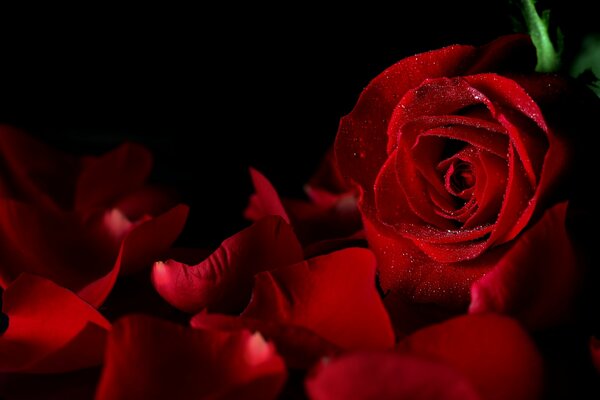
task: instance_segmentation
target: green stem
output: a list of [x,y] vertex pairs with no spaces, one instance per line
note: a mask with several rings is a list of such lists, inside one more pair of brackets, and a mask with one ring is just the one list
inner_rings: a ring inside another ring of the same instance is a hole
[[550,38],[548,31],[548,12],[544,12],[542,17],[539,16],[534,5],[535,0],[522,0],[522,11],[530,36],[535,47],[536,47],[537,59],[536,72],[556,72],[560,67],[560,58],[558,53],[555,49]]

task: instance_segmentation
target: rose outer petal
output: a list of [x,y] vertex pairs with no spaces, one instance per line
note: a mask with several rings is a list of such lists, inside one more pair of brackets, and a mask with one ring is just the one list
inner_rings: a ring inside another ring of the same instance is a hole
[[379,280],[384,291],[391,290],[401,295],[408,301],[418,303],[432,303],[439,304],[450,310],[462,310],[467,308],[469,301],[469,291],[472,284],[493,267],[500,255],[494,251],[489,251],[474,260],[468,262],[452,264],[438,263],[429,258],[415,246],[411,240],[400,237],[391,229],[373,224],[368,219],[364,220],[369,246],[376,255],[379,268]]
[[82,225],[77,216],[60,210],[54,211],[10,199],[0,198],[0,285],[6,288],[22,271],[46,277],[61,286],[75,290],[106,272],[113,265],[116,251],[103,248],[104,242],[97,241],[89,231]]
[[0,337],[0,372],[20,372],[53,373],[67,372],[100,364],[102,360],[105,339],[110,326],[109,322],[92,307],[69,291],[44,278],[24,273],[19,276],[3,293],[3,311],[8,317],[8,328]]
[[481,398],[466,379],[454,370],[442,364],[414,357],[390,353],[364,353],[360,352],[347,355],[324,363],[312,373],[306,381],[305,385],[308,396],[311,400],[326,400],[349,399],[358,400],[381,399],[402,399],[477,400]]
[[323,357],[330,357],[340,353],[340,349],[306,328],[288,323],[276,321],[268,321],[240,316],[233,316],[201,312],[193,317],[190,322],[191,326],[197,329],[203,329],[225,331],[239,331],[245,329],[259,333],[268,340],[273,342],[278,352],[282,357],[288,367],[298,369],[306,369],[311,367]]
[[471,289],[471,303],[469,309],[470,313],[498,312],[514,315],[530,328],[543,328],[561,321],[569,315],[580,280],[580,275],[575,254],[566,230],[565,222],[567,203],[560,203],[546,211],[541,219],[519,237],[488,274],[475,283]]
[[103,276],[92,281],[77,291],[78,296],[97,308],[104,302],[112,290],[119,275],[123,273],[130,273],[138,271],[145,267],[151,266],[153,261],[165,253],[177,238],[185,225],[189,209],[187,205],[179,205],[156,218],[145,221],[132,229],[121,244],[117,258],[109,272]]
[[516,321],[507,317],[493,314],[461,316],[439,324],[429,326],[414,333],[399,343],[398,350],[405,354],[417,356],[444,363],[460,373],[470,381],[484,399],[506,399],[525,400],[538,398],[541,393],[543,385],[543,361],[533,341]]
[[98,157],[84,157],[82,169],[78,179],[75,197],[75,209],[79,212],[84,213],[92,211],[97,208],[103,208],[110,207],[123,196],[141,188],[148,177],[152,167],[152,155],[147,149],[140,145],[133,143],[125,143],[117,148]]
[[267,321],[272,321],[304,327],[314,332],[333,344],[347,350],[368,349],[389,349],[394,343],[394,335],[390,320],[375,286],[375,260],[370,250],[359,248],[349,248],[322,256],[316,257],[301,263],[258,274],[255,278],[255,285],[251,301],[241,316]]
[[302,249],[292,229],[280,216],[266,216],[248,228],[225,240],[217,250],[201,263],[191,266],[171,260],[164,262],[158,262],[153,266],[152,281],[159,294],[168,302],[182,311],[194,313],[206,308],[217,311],[239,311],[244,308],[250,297],[254,275],[259,272],[299,262],[304,259]]
[[250,174],[255,192],[251,197],[248,206],[244,212],[244,216],[250,220],[255,221],[265,216],[272,215],[277,215],[284,219],[289,225],[290,219],[276,190],[268,179],[264,175],[254,168],[250,168]]
[[192,329],[148,316],[134,315],[125,317],[115,323],[108,339],[104,367],[96,395],[96,400],[189,398],[248,399],[275,399],[285,382],[286,373],[283,361],[276,353],[272,344],[268,343],[258,334],[252,334],[247,331],[231,332]]
[[7,198],[43,206],[53,210],[70,208],[80,165],[80,161],[74,157],[54,149],[34,139],[23,132],[10,126],[0,125],[0,198]]

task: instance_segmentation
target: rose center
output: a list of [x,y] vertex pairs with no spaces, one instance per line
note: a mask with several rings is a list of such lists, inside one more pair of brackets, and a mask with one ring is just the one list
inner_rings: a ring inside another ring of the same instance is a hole
[[470,190],[475,184],[476,178],[471,164],[462,160],[454,160],[450,165],[445,175],[445,185],[447,189],[452,195],[465,199],[470,195]]

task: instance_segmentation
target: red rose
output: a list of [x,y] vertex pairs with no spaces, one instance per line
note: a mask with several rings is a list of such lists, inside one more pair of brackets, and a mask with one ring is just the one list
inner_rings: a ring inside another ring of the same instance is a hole
[[514,35],[501,38],[481,48],[456,45],[406,58],[384,71],[365,88],[352,112],[341,120],[336,140],[336,154],[341,172],[361,190],[360,208],[370,246],[377,255],[380,282],[384,291],[392,291],[395,297],[411,303],[433,303],[454,310],[464,310],[471,300],[471,312],[494,310],[516,314],[533,326],[546,324],[562,311],[575,286],[574,255],[565,231],[565,204],[558,204],[559,187],[569,164],[570,151],[563,134],[553,121],[567,118],[565,113],[552,114],[546,111],[570,90],[569,84],[557,75],[533,73],[534,51],[527,36]]

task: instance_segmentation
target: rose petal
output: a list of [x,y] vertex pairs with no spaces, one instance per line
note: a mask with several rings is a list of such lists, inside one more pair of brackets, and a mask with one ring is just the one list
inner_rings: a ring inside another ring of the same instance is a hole
[[285,366],[271,344],[267,343],[259,334],[251,334],[247,331],[235,332],[225,332],[191,329],[151,317],[134,315],[123,318],[114,324],[107,345],[104,368],[97,390],[96,399],[187,398],[252,399],[275,399],[281,389],[286,378]]
[[493,71],[530,72],[534,70],[537,61],[535,48],[532,44],[530,36],[526,34],[508,34],[500,37],[485,45],[478,48],[477,53],[476,60],[463,75],[471,75],[477,73]]
[[463,225],[463,229],[472,229],[483,224],[496,221],[500,212],[505,190],[506,190],[508,169],[507,161],[490,153],[483,152],[479,155],[481,162],[475,192],[475,197],[478,205],[477,209]]
[[394,336],[390,321],[375,286],[375,260],[370,250],[358,248],[349,248],[323,256],[317,257],[301,263],[258,274],[255,278],[255,285],[251,301],[241,316],[268,321],[275,321],[296,325],[310,329],[328,341],[344,349],[386,349],[394,344]]
[[544,132],[548,132],[548,128],[545,120],[539,107],[535,102],[525,91],[522,87],[513,80],[493,73],[467,76],[463,78],[474,88],[485,95],[485,97],[493,99],[495,107],[501,106],[506,109],[517,110],[537,124],[540,129]]
[[465,378],[445,365],[419,358],[388,353],[355,353],[335,359],[324,364],[306,380],[305,385],[309,398],[313,400],[326,400],[349,399],[357,400],[378,399],[456,399],[475,400],[481,398]]
[[572,307],[581,272],[577,269],[577,260],[565,228],[566,203],[561,203],[546,211],[542,219],[524,233],[503,256],[489,273],[474,284],[471,290],[471,303],[469,309],[470,313],[497,312],[513,315],[532,328],[539,328],[554,324],[568,316]]
[[365,218],[365,227],[370,248],[376,255],[379,273],[380,284],[385,291],[392,290],[401,294],[409,301],[419,303],[434,303],[441,304],[448,309],[459,310],[467,309],[469,300],[469,291],[472,284],[493,267],[499,256],[498,252],[492,249],[476,259],[465,262],[449,264],[435,262],[416,247],[412,241],[401,237],[395,231],[381,225],[376,225]]
[[0,283],[4,288],[22,272],[27,272],[46,277],[61,286],[76,290],[107,272],[114,262],[116,255],[112,248],[108,251],[103,247],[103,243],[96,241],[92,232],[86,231],[76,214],[59,211],[53,211],[8,199],[0,199]]
[[248,206],[244,212],[244,216],[248,219],[255,221],[265,216],[272,215],[276,215],[281,217],[289,224],[290,220],[286,211],[276,190],[266,177],[256,169],[250,167],[250,175],[255,190],[255,194],[251,198]]
[[[363,92],[351,113],[341,119],[336,139],[335,150],[338,163],[342,175],[358,184],[364,189],[372,187],[379,170],[387,158],[386,148],[388,140],[386,132],[393,111],[402,95],[428,78],[452,76],[461,71],[476,52],[475,48],[468,46],[450,46],[444,48],[405,58],[387,69],[370,82]],[[367,190],[365,196],[372,196]]]
[[75,197],[75,209],[84,214],[98,208],[103,208],[112,206],[123,196],[141,188],[149,175],[152,167],[152,156],[148,150],[140,145],[133,143],[127,143],[99,157],[86,157],[82,159],[83,167],[79,176]]
[[179,205],[156,218],[148,220],[136,226],[130,231],[121,244],[117,258],[109,272],[102,277],[94,280],[78,290],[78,295],[97,308],[103,304],[113,288],[118,276],[123,273],[129,274],[151,266],[154,260],[164,254],[182,231],[187,217],[189,208],[184,205]]
[[[396,165],[396,159],[398,156],[398,151],[394,151],[382,167],[374,185],[374,199],[376,207],[378,219],[391,226],[400,222],[416,224],[423,224],[423,221],[414,213],[406,199],[405,192],[398,181]],[[394,199],[394,201],[389,201],[389,199]]]
[[75,158],[54,149],[30,137],[23,132],[3,124],[0,128],[0,197],[12,199],[45,206],[51,209],[69,209],[72,204],[72,198],[75,188],[76,176],[79,170],[79,161]]
[[436,115],[434,116],[418,116],[405,123],[402,127],[403,135],[414,137],[415,143],[413,146],[418,146],[420,140],[427,137],[436,137],[459,140],[471,144],[474,148],[482,149],[502,157],[506,157],[506,151],[508,140],[505,133],[505,129],[501,125],[495,121],[482,118],[477,118],[467,115]]
[[330,357],[339,353],[340,349],[306,328],[286,323],[281,323],[277,321],[268,321],[245,317],[232,316],[217,314],[210,314],[202,312],[193,317],[190,322],[191,326],[198,329],[204,329],[224,331],[238,331],[244,329],[254,332],[258,332],[268,340],[273,342],[278,352],[285,361],[287,366],[291,368],[304,369],[311,367],[323,357]]
[[348,194],[344,196],[338,196],[334,203],[327,208],[307,201],[295,199],[284,199],[283,203],[298,237],[304,247],[314,244],[320,241],[339,238],[343,238],[353,234],[360,230],[362,225],[360,213],[357,207],[357,198],[352,194]]
[[55,373],[71,371],[100,364],[102,358],[105,338],[110,326],[109,322],[94,309],[71,292],[44,278],[24,273],[17,278],[3,293],[3,311],[8,317],[8,328],[0,337],[0,372],[18,372]]
[[119,199],[114,208],[119,210],[129,219],[133,221],[138,221],[149,215],[154,216],[159,215],[177,204],[178,195],[173,189],[169,188],[154,186],[145,186],[140,189],[130,192]]
[[132,229],[125,239],[123,246],[124,248],[122,270],[123,273],[132,273],[140,270],[144,268],[149,268],[157,258],[162,257],[179,236],[185,225],[189,211],[189,206],[180,204],[156,217],[140,223]]
[[520,325],[510,318],[492,314],[480,315],[461,316],[420,330],[400,342],[398,349],[403,353],[427,358],[446,364],[466,376],[484,399],[535,399],[541,394],[543,379],[543,363],[534,343]]
[[190,266],[172,260],[155,264],[152,273],[152,281],[159,294],[175,307],[181,310],[192,313],[208,307],[212,310],[241,310],[247,304],[252,288],[253,278],[256,273],[270,269],[303,261],[302,249],[292,229],[280,216],[267,216],[246,229],[224,241],[212,255],[197,265]]
[[389,140],[387,147],[388,154],[403,143],[408,147],[414,145],[418,131],[413,130],[405,132],[404,125],[418,119],[426,117],[437,117],[455,114],[459,111],[482,103],[479,93],[471,90],[468,83],[464,78],[429,77],[404,93],[394,110],[387,129],[387,133]]

